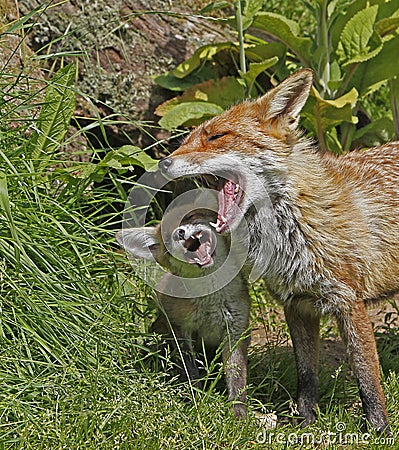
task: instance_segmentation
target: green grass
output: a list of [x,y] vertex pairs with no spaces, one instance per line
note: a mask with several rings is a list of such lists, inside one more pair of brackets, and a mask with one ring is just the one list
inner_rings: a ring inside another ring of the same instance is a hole
[[[266,297],[260,284],[253,288],[254,307],[253,320],[271,336],[265,348],[253,347],[250,353],[248,400],[250,415],[247,421],[236,422],[226,399],[219,363],[210,363],[206,378],[207,390],[193,397],[189,386],[178,382],[171,374],[172,362],[153,354],[154,337],[147,333],[152,307],[153,292],[134,276],[126,259],[114,244],[114,232],[120,225],[120,213],[133,177],[126,169],[115,172],[99,162],[98,149],[89,148],[84,162],[77,162],[70,149],[78,147],[95,125],[103,132],[108,120],[95,119],[88,129],[76,130],[67,139],[57,130],[58,140],[53,137],[51,153],[37,152],[35,130],[48,81],[33,79],[26,73],[13,75],[11,69],[0,74],[0,269],[0,449],[48,450],[71,449],[246,449],[287,448],[286,442],[303,439],[303,432],[289,425],[290,406],[295,389],[295,367],[292,352],[288,345],[287,329],[276,306]],[[317,439],[327,431],[336,432],[337,422],[344,423],[347,431],[361,436],[361,410],[357,390],[344,363],[341,368],[326,365],[321,368],[321,387],[320,418],[315,425],[305,430]],[[398,334],[395,329],[387,327],[380,336],[380,350],[389,412],[394,433],[398,432],[399,388]],[[265,433],[252,413],[276,410],[283,422],[280,429]],[[322,329],[327,336],[332,326],[327,322]],[[107,186],[97,184],[104,176],[108,177]],[[363,448],[354,443],[344,448]],[[381,448],[377,443],[366,448]],[[343,448],[337,444],[329,448]]]

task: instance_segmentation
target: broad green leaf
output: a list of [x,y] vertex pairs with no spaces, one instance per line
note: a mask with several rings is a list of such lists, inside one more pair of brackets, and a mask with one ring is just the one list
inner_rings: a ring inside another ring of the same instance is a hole
[[239,72],[241,76],[245,81],[248,88],[252,88],[251,87],[258,76],[263,72],[273,66],[278,62],[278,57],[274,57],[267,60],[257,63],[250,63],[249,70],[245,73]]
[[[347,3],[339,16],[334,22],[330,30],[333,48],[336,48],[343,29],[349,20],[362,10],[374,5],[378,6],[378,12],[376,22],[386,18],[395,17],[397,16],[397,11],[399,7],[399,0],[348,0]],[[340,0],[345,3],[346,0]]]
[[363,62],[369,60],[377,55],[382,50],[382,44],[380,39],[374,28],[379,6],[375,5],[360,11],[348,21],[343,30],[340,39],[337,50],[337,58],[344,68],[350,65]]
[[373,121],[369,124],[356,131],[354,136],[354,140],[357,146],[372,147],[391,140],[395,138],[395,127],[391,118],[385,117]]
[[324,136],[326,147],[327,150],[338,155],[342,154],[343,151],[341,142],[340,142],[337,134],[337,130],[336,128],[332,128],[331,130],[325,132],[325,136]]
[[249,27],[250,27],[253,21],[254,17],[261,9],[263,5],[263,0],[245,0],[242,2],[243,6],[242,10],[243,22],[243,29],[245,30]]
[[224,109],[239,101],[243,100],[245,93],[243,88],[235,77],[222,77],[222,78],[207,81],[192,87],[183,94],[183,101],[189,101],[193,100],[198,101],[204,101],[218,105]]
[[337,49],[344,27],[347,25],[348,21],[356,15],[360,11],[364,9],[369,5],[367,0],[352,0],[347,3],[343,9],[341,14],[337,15],[332,23],[330,23],[329,29],[331,40],[332,49],[335,50]]
[[204,60],[205,61],[211,60],[216,54],[222,50],[230,48],[234,46],[231,42],[224,42],[226,43],[209,44],[201,47],[197,49],[194,53],[192,57],[178,65],[172,72],[176,78],[182,78],[186,77],[203,64]]
[[337,49],[342,32],[348,21],[361,11],[372,5],[378,5],[378,11],[376,19],[376,24],[381,20],[388,18],[393,18],[398,16],[399,0],[347,0],[340,0],[346,4],[341,14],[339,14],[329,26],[330,27],[330,31],[332,50]]
[[[95,163],[85,162],[86,163],[77,162],[70,166],[66,167],[56,167],[54,171],[54,179],[60,180],[65,180],[69,184],[73,185],[77,184],[77,180],[88,180],[92,181],[101,182],[108,170],[105,171],[103,167],[99,164]],[[101,176],[98,176],[99,172],[101,172]]]
[[352,110],[356,103],[358,98],[358,92],[354,89],[336,100],[326,100],[322,99],[316,89],[312,88],[312,92],[303,110],[304,123],[306,127],[318,136],[323,133],[344,122],[357,123],[357,117],[353,116]]
[[[341,16],[345,16],[348,9],[353,3],[360,0],[334,0],[330,1],[327,1],[327,15],[329,26],[330,28],[334,24],[335,20]],[[323,0],[323,2],[325,1],[327,0]]]
[[142,149],[138,147],[130,145],[125,145],[117,149],[113,150],[108,153],[100,163],[102,165],[104,165],[118,169],[126,168],[128,166],[139,166],[143,168],[147,171],[152,171],[157,170],[158,161],[152,158]]
[[36,132],[31,139],[30,144],[33,148],[32,155],[32,160],[40,159],[40,167],[43,168],[52,155],[59,147],[69,127],[76,103],[76,94],[73,87],[75,72],[75,67],[72,63],[59,70],[55,75],[54,75],[46,89],[45,99],[36,126]]
[[183,78],[179,78],[174,75],[173,71],[157,76],[153,77],[154,81],[159,85],[164,88],[174,91],[183,91],[197,84],[207,80],[216,78],[216,74],[214,70],[208,65],[204,65],[187,76]]
[[209,80],[194,86],[187,90],[180,96],[167,101],[158,106],[155,112],[159,115],[163,116],[177,105],[183,103],[199,101],[212,103],[220,106],[224,109],[243,99],[245,95],[245,89],[235,77],[224,77],[214,80]]
[[97,182],[101,182],[107,174],[111,168],[120,171],[133,170],[135,165],[143,168],[147,171],[157,171],[158,160],[155,160],[145,153],[145,151],[138,147],[130,145],[126,145],[117,149],[109,151],[103,159],[98,163],[77,163],[70,167],[58,168],[55,169],[55,174],[57,178],[62,178],[73,184],[78,180],[91,180]]
[[389,17],[391,18],[386,18],[381,20],[376,23],[375,28],[376,32],[383,38],[395,32],[396,32],[399,27],[399,17]]
[[259,12],[255,18],[252,25],[255,27],[263,30],[272,37],[285,44],[298,58],[305,66],[309,66],[309,62],[311,58],[312,39],[305,37],[299,37],[300,31],[297,23],[284,17],[284,16],[278,14],[266,12]]
[[162,127],[168,130],[171,130],[180,126],[194,119],[208,118],[214,116],[223,112],[223,108],[215,104],[204,102],[188,102],[186,103],[182,103],[176,106],[164,115],[159,122]]
[[263,43],[251,44],[247,44],[245,47],[245,53],[248,59],[254,62],[258,62],[260,63],[271,58],[276,57],[280,60],[284,58],[286,51],[287,47],[283,44],[278,42],[271,43],[261,42]]
[[399,73],[399,59],[398,55],[399,43],[399,36],[395,36],[394,38],[385,42],[381,51],[374,58],[359,65],[355,73],[348,84],[348,88],[355,87],[359,91],[359,95],[363,96],[371,92],[383,82],[392,78]]
[[163,116],[169,111],[179,104],[185,102],[183,99],[183,95],[175,97],[162,103],[162,104],[158,105],[156,109],[155,110],[155,114],[161,117]]

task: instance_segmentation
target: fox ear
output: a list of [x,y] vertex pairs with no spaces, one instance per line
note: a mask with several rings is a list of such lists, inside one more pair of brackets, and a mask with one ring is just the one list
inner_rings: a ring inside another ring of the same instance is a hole
[[296,128],[299,120],[299,115],[308,98],[313,81],[313,72],[309,69],[301,69],[290,76],[266,94],[257,100],[264,113],[264,120],[274,119],[279,117],[283,117],[287,118],[292,129]]
[[129,253],[136,257],[148,260],[155,260],[160,249],[160,244],[156,227],[147,227],[145,228],[129,228],[123,229],[117,232],[116,237],[117,242]]

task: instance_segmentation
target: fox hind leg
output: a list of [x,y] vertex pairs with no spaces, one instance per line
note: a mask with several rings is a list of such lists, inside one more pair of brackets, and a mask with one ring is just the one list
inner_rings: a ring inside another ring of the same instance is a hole
[[381,433],[390,434],[389,428],[384,394],[381,386],[379,361],[374,334],[371,323],[366,311],[364,303],[360,300],[351,304],[350,311],[342,314],[337,314],[338,325],[343,339],[346,345],[352,369],[356,377],[358,384],[364,412],[368,422],[376,431]]

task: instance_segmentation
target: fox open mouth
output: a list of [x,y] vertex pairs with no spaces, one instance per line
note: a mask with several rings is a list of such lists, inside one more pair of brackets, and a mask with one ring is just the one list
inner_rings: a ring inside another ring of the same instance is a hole
[[216,232],[221,233],[228,231],[235,219],[239,210],[239,207],[243,198],[243,190],[240,182],[229,178],[217,178],[217,183],[215,183],[215,179],[211,180],[210,180],[208,176],[204,177],[207,181],[208,186],[218,191],[218,213],[216,223],[211,223],[209,224],[215,228]]
[[202,268],[210,267],[214,261],[214,256],[216,244],[216,239],[214,233],[210,230],[205,229],[197,232],[193,234],[187,239],[183,242],[184,252],[184,257],[187,262],[191,264],[198,264]]

